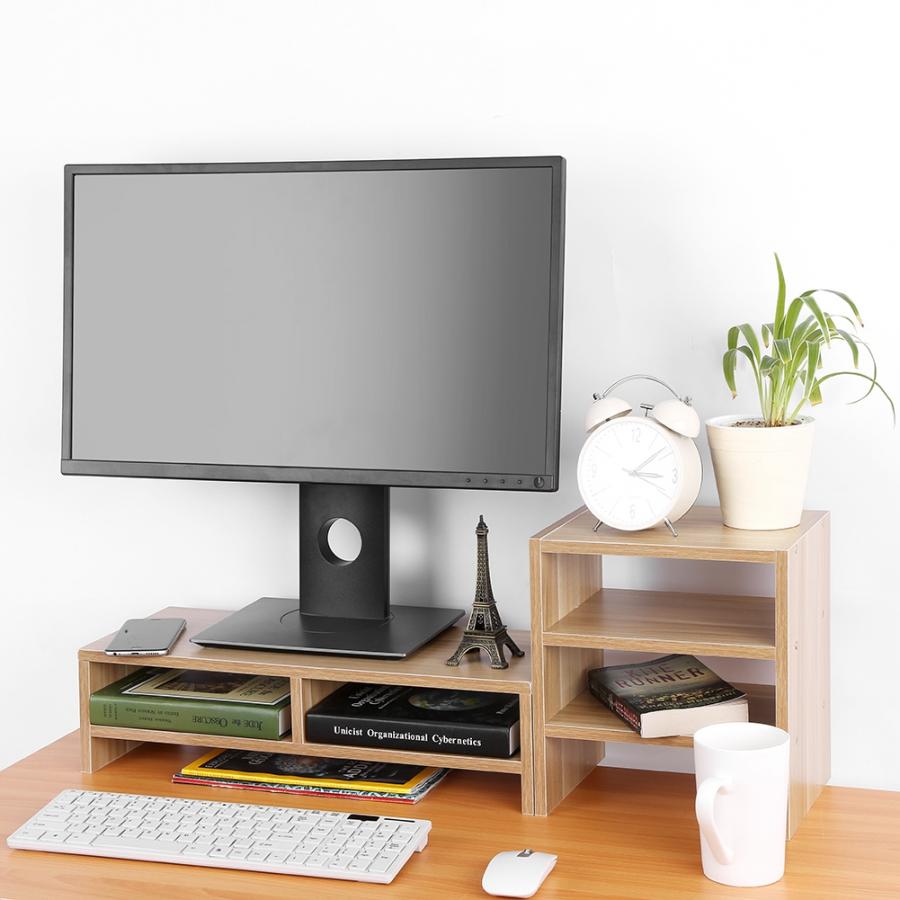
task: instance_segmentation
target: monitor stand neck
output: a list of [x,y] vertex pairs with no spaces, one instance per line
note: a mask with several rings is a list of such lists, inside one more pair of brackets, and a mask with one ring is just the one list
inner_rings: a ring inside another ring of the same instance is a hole
[[[345,485],[304,483],[299,485],[299,578],[301,615],[383,621],[390,617],[389,567],[390,517],[389,488],[375,485]],[[361,551],[355,560],[347,561],[336,556],[329,547],[328,532],[334,522],[340,519],[350,520],[359,531],[362,541]]]
[[[464,610],[427,606],[389,605],[389,489],[378,485],[300,484],[300,599],[263,597],[190,638],[202,646],[392,658],[404,658],[454,624],[464,615]],[[335,519],[347,519],[355,524],[362,536],[362,548],[357,558],[350,562],[338,558],[329,547],[328,530]],[[448,642],[447,655],[455,648],[458,639]]]

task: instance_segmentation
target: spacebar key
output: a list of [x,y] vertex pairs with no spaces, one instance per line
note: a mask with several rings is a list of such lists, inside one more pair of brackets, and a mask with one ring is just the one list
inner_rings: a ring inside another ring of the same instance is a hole
[[180,855],[187,845],[176,841],[160,840],[134,837],[134,838],[98,835],[91,844],[91,848],[116,849],[127,849],[143,851],[150,853],[155,853]]

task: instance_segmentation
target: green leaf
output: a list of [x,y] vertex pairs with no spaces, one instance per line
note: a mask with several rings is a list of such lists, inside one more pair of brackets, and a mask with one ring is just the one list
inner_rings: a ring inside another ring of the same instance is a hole
[[786,290],[785,281],[781,264],[777,253],[774,253],[775,257],[778,279],[778,291],[774,323],[775,327],[775,332],[779,337],[781,334],[781,327],[784,317],[784,313]]
[[850,405],[857,403],[867,398],[873,392],[875,385],[874,383],[877,379],[878,367],[874,354],[868,344],[868,343],[858,338],[856,340],[857,344],[863,347],[868,354],[872,364],[872,376],[873,382],[869,386],[865,393],[855,400],[850,402]]
[[798,319],[805,302],[804,298],[798,297],[793,300],[788,308],[787,314],[782,325],[780,337],[790,338],[796,325]]
[[825,316],[815,299],[811,296],[805,296],[804,298],[807,306],[815,318],[822,332],[826,345],[830,345],[830,330]]
[[790,341],[784,338],[775,339],[774,348],[777,356],[780,361],[785,364],[790,363],[792,356],[790,344]]
[[760,345],[754,330],[749,323],[744,323],[738,327],[752,353],[756,360],[759,360],[761,355],[760,350]]
[[730,350],[736,348],[740,332],[739,326],[733,326],[728,330],[727,341],[727,348]]
[[761,331],[764,347],[768,349],[771,339],[774,339],[774,323],[766,323],[761,326]]
[[810,393],[811,388],[814,384],[816,371],[820,362],[820,344],[817,342],[811,342],[807,344],[807,363],[804,381],[805,381],[806,392]]
[[847,343],[850,348],[854,366],[855,368],[859,368],[859,347],[856,339],[845,330],[839,328],[836,333]]
[[862,378],[869,382],[873,387],[877,387],[889,402],[891,409],[894,423],[896,426],[896,412],[894,402],[883,386],[872,377],[864,373],[856,371],[839,371],[827,374],[817,379],[816,386],[819,386],[829,379],[841,376],[850,376]]
[[793,333],[790,337],[791,348],[794,353],[806,342],[815,327],[815,318],[809,315],[804,321],[794,329]]
[[856,305],[849,296],[842,292],[829,289],[813,289],[803,293],[801,297],[809,297],[816,293],[829,293],[842,299],[851,309],[857,321],[861,326],[863,323],[859,311]]
[[737,358],[737,354],[740,353],[748,359],[752,368],[759,387],[759,372],[756,360],[750,348],[743,346],[728,349],[723,356],[723,371],[726,382],[732,394],[732,398],[737,397],[735,374]]
[[737,348],[731,347],[724,353],[722,362],[724,378],[729,389],[731,391],[732,399],[736,398],[737,394],[735,374],[737,355]]
[[852,330],[855,335],[857,332],[857,321],[848,316],[840,314],[831,314],[829,318],[832,319],[842,320],[846,322]]
[[773,371],[774,371],[781,366],[780,361],[768,355],[764,355],[760,360],[759,369],[760,375],[771,377]]

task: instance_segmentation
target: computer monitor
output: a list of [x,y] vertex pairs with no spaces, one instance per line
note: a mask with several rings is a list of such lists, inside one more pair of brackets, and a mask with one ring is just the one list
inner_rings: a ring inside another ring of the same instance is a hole
[[[403,657],[459,619],[463,610],[389,603],[389,487],[555,491],[558,479],[565,161],[559,157],[164,165],[70,165],[65,168],[65,295],[62,469],[63,474],[299,483],[300,502],[300,598],[262,598],[192,639],[203,645]],[[352,562],[333,553],[328,529],[347,518],[361,531],[362,549]]]

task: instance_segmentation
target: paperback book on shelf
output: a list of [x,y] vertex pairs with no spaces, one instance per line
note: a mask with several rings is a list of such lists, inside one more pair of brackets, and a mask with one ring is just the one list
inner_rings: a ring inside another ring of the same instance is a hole
[[[93,693],[89,702],[90,722],[94,724],[200,734],[278,739],[290,730],[290,698],[285,679],[261,679],[257,676],[222,673],[142,668]],[[260,698],[258,702],[241,697],[242,692]],[[285,681],[284,685],[262,684],[274,681]]]
[[723,680],[694,656],[673,654],[645,662],[603,667],[588,672],[588,685],[592,694],[607,706],[643,737],[649,738],[692,734],[701,727],[711,724],[748,721],[748,704],[746,694]]
[[289,680],[285,677],[204,671],[169,669],[153,670],[154,674],[126,689],[124,693],[143,696],[199,699],[233,703],[248,703],[274,706],[290,695]]
[[382,747],[395,749],[481,756],[510,757],[519,747],[519,704],[517,695],[387,685],[347,684],[318,703],[306,715],[307,740],[319,743]]
[[228,788],[271,791],[276,792],[415,803],[429,792],[447,773],[444,769],[387,763],[235,750],[209,752],[173,775],[173,782]]

